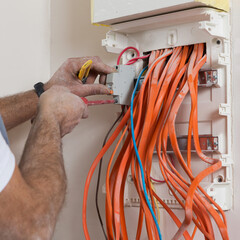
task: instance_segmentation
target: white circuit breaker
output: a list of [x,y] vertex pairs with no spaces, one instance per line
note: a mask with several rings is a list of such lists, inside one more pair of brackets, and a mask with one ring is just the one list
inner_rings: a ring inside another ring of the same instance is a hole
[[[104,0],[110,9],[118,10],[118,12],[110,12],[107,14],[101,10],[99,3],[104,1],[95,0],[93,8],[100,8],[93,16],[94,21],[99,23],[110,24],[114,23],[111,31],[107,33],[106,39],[102,40],[102,44],[109,52],[120,53],[125,47],[132,46],[138,48],[142,54],[150,51],[200,43],[206,43],[207,61],[202,70],[210,71],[214,79],[214,84],[204,88],[199,88],[199,94],[198,98],[199,106],[199,133],[206,141],[213,142],[213,148],[209,142],[207,154],[222,161],[223,168],[219,171],[210,176],[203,181],[202,186],[207,192],[220,206],[224,210],[230,210],[232,207],[233,191],[233,183],[232,168],[233,164],[232,153],[232,98],[231,61],[231,34],[229,13],[212,8],[213,7],[219,8],[226,10],[229,8],[228,1],[179,1],[175,0],[163,1],[153,1],[133,0],[126,1]],[[191,99],[188,97],[181,108],[176,123],[177,136],[187,136],[188,124],[188,120],[190,111]],[[172,208],[180,208],[177,202],[169,191],[166,184],[155,183],[155,187],[158,195]],[[125,206],[139,206],[139,199],[129,173],[128,183],[125,190]],[[207,165],[198,159],[193,152],[192,166],[194,175],[202,169],[205,169]],[[153,161],[152,172],[152,176],[159,179],[159,168],[157,159]],[[129,55],[127,52],[123,57],[123,63],[127,63]],[[133,9],[132,4],[136,4],[138,2],[138,8]],[[212,136],[212,140],[206,140],[207,136]],[[212,7],[198,7],[201,6],[206,6],[205,2]],[[128,8],[129,12],[125,14],[124,8]],[[126,6],[122,6],[124,1],[129,4]],[[184,137],[179,140],[184,142]],[[145,8],[144,13],[140,12]],[[217,2],[217,5],[211,4]]]

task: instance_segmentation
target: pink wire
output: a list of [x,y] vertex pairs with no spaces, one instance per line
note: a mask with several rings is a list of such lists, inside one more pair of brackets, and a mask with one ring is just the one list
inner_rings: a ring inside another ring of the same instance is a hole
[[81,98],[86,105],[91,106],[97,105],[110,104],[114,104],[115,102],[115,100],[101,100],[89,101],[85,98],[83,97]]
[[163,180],[158,180],[151,177],[149,178],[155,182],[160,183],[165,183],[165,181]]
[[126,65],[131,65],[135,63],[140,59],[145,59],[149,57],[150,55],[151,54],[139,57],[134,58],[129,61],[128,62]]
[[88,101],[88,106],[100,105],[107,104],[114,104],[115,102],[115,100],[98,100],[94,101]]
[[130,47],[132,46],[125,48],[120,54],[117,60],[117,65],[121,64],[120,63],[121,58],[122,56],[127,50],[132,49],[135,51],[136,51],[137,55],[137,57],[140,57],[140,53],[138,49],[134,47]]

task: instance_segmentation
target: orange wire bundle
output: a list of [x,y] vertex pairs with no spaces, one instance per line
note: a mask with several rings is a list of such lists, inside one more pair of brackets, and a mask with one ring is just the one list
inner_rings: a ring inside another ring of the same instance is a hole
[[[172,239],[177,240],[183,235],[185,239],[193,239],[198,228],[206,239],[211,240],[215,239],[212,220],[214,220],[224,240],[229,240],[225,215],[223,211],[204,190],[199,184],[206,177],[222,168],[220,160],[209,158],[203,154],[200,147],[198,128],[198,106],[197,102],[198,90],[198,75],[199,71],[206,61],[206,56],[204,52],[204,44],[197,44],[193,46],[180,47],[152,52],[149,61],[149,68],[140,91],[134,101],[134,110],[133,114],[136,140],[145,175],[145,181],[148,193],[153,209],[155,209],[155,198],[173,220],[179,229]],[[149,240],[159,239],[157,229],[145,199],[140,176],[140,168],[135,155],[130,128],[130,111],[129,109],[114,132],[96,158],[91,167],[86,180],[83,203],[83,212],[82,216],[84,233],[87,240],[90,238],[87,226],[86,212],[88,191],[92,176],[100,160],[119,135],[119,139],[108,163],[106,178],[106,223],[108,239],[127,240],[128,236],[124,212],[124,192],[127,176],[130,169],[135,186],[140,199],[140,207],[138,221],[138,226],[136,230],[136,240],[140,239],[144,218]],[[165,204],[153,189],[150,175],[151,171],[153,154],[156,148],[161,172],[168,187],[185,211],[185,217],[182,223],[171,209]],[[189,119],[187,159],[184,159],[178,145],[175,127],[175,122],[179,109],[188,93],[191,97],[191,113]],[[198,158],[209,164],[207,168],[196,176],[193,176],[191,168],[191,144],[192,136]],[[175,161],[179,162],[189,179],[184,178],[175,167],[167,154],[169,139],[175,156]],[[195,225],[194,233],[190,235],[187,228],[193,221]],[[117,157],[115,159],[116,151],[121,148]]]

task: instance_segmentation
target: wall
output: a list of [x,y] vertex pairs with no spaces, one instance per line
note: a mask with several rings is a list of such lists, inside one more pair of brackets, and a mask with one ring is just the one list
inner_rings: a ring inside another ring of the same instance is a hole
[[[41,81],[45,82],[49,79],[50,71],[50,20],[49,16],[50,10],[50,0],[44,0],[32,1],[30,0],[10,0],[6,1],[0,1],[0,64],[1,80],[0,97],[29,89],[32,89],[35,83]],[[9,134],[11,145],[17,159],[19,161],[23,147],[30,125],[31,124],[27,123],[9,132]]]
[[232,6],[233,12],[232,19],[233,25],[232,40],[232,47],[233,53],[232,57],[233,63],[233,69],[232,76],[234,81],[233,82],[233,142],[234,164],[234,207],[229,218],[230,219],[229,224],[230,224],[229,228],[231,234],[230,239],[238,239],[238,225],[240,218],[240,201],[239,203],[240,195],[240,190],[239,186],[240,176],[240,163],[239,159],[240,153],[239,145],[240,141],[240,129],[239,125],[240,121],[240,113],[239,109],[240,97],[239,93],[240,87],[240,83],[239,79],[240,73],[239,63],[240,55],[240,29],[238,24],[240,20],[239,9],[240,11],[240,1],[236,0],[233,0],[233,8]]
[[[64,151],[65,163],[68,180],[68,191],[65,205],[56,228],[54,240],[66,239],[76,240],[79,239],[84,239],[81,217],[82,209],[82,202],[85,179],[92,162],[100,150],[106,133],[116,118],[116,113],[120,108],[112,106],[89,107],[90,113],[88,119],[82,121],[78,127],[69,135],[64,138]],[[57,69],[59,65],[69,57],[86,56],[98,55],[102,58],[104,62],[113,65],[115,58],[111,54],[107,54],[101,46],[101,42],[109,28],[92,26],[90,22],[90,1],[78,0],[53,0],[51,8],[51,74]],[[88,221],[92,239],[102,239],[102,234],[98,222],[94,202],[94,186],[92,185],[89,195],[88,214]],[[104,209],[104,201],[101,201],[101,208]],[[96,182],[95,176],[92,182]]]
[[[51,19],[49,19],[49,0],[34,1],[26,0],[19,1],[15,0],[9,0],[0,2],[0,28],[1,32],[0,45],[0,57],[1,81],[0,96],[30,89],[36,81],[46,81],[49,77],[67,57],[93,55],[99,55],[105,62],[113,65],[115,61],[115,56],[106,53],[100,45],[108,28],[90,26],[90,1],[78,0],[51,0]],[[115,106],[91,107],[89,118],[81,122],[74,132],[64,138],[64,151],[65,163],[68,179],[68,191],[64,208],[57,224],[54,239],[59,240],[68,239],[72,240],[79,239],[84,239],[81,218],[83,189],[87,173],[93,160],[100,149],[105,134],[116,117],[115,113],[121,110]],[[235,183],[238,183],[239,179],[240,164],[238,158],[240,151],[237,144],[240,140],[240,129],[238,125],[240,118],[239,106],[240,98],[239,91],[240,87],[238,61],[240,57],[240,29],[236,23],[233,30],[234,64],[233,72],[234,82],[234,131]],[[9,132],[12,149],[18,160],[21,155],[22,149],[31,124],[27,123]],[[94,189],[92,184],[89,195],[88,221],[92,239],[103,239],[97,219],[94,203]],[[236,239],[237,230],[240,213],[240,207],[239,203],[240,195],[239,186],[235,184],[235,199],[234,210],[228,213],[230,239]],[[240,5],[239,0],[233,0],[234,22],[238,23],[240,19],[239,13]],[[132,228],[135,222],[135,215],[128,211],[127,216]],[[166,229],[172,227],[167,217],[163,216],[162,221]],[[101,206],[104,210],[104,202],[102,197]],[[51,28],[51,47],[50,44],[50,26]],[[130,239],[134,239],[133,231]]]

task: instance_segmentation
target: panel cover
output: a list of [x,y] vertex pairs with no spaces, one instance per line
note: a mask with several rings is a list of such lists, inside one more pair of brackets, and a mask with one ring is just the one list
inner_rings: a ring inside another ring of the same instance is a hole
[[123,22],[156,15],[187,9],[206,6],[213,7],[226,11],[229,11],[229,0],[167,0],[169,1],[161,0],[120,0],[92,0],[92,22],[97,23],[110,25]]

